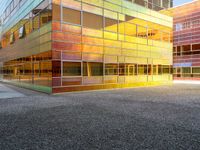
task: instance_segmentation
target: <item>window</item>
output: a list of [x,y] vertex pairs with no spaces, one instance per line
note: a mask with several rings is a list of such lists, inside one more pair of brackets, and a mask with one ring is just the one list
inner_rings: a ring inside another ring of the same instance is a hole
[[137,64],[126,64],[126,75],[130,76],[133,75],[137,75]]
[[161,6],[161,0],[153,0],[153,4],[159,6]]
[[118,21],[113,19],[107,18],[105,18],[105,29],[106,31],[117,32],[118,28]]
[[63,8],[63,20],[64,22],[68,22],[74,24],[79,24],[80,26],[81,22],[81,12],[79,11],[67,8]]
[[34,75],[35,77],[39,77],[40,71],[40,66],[38,62],[34,62],[36,63],[33,63],[33,69],[32,67]]
[[162,41],[169,42],[170,41],[170,37],[169,33],[163,32],[162,33]]
[[193,45],[192,46],[192,50],[200,50],[200,44],[195,44]]
[[190,51],[191,49],[191,45],[183,45],[182,47],[182,51]]
[[19,30],[17,30],[13,32],[14,36],[14,41],[18,40],[19,38]]
[[161,75],[162,73],[162,65],[158,65],[158,75]]
[[184,22],[182,26],[183,29],[187,29],[191,27],[191,23],[189,22]]
[[183,25],[180,23],[179,23],[175,25],[175,31],[181,31],[183,29]]
[[182,73],[191,73],[191,68],[189,67],[183,67],[182,69]]
[[61,62],[59,61],[52,61],[52,68],[55,68],[51,71],[54,71],[52,73],[53,77],[60,77],[61,75]]
[[171,65],[169,66],[169,70],[170,72],[168,73],[172,74],[173,72],[173,66]]
[[39,14],[33,18],[33,30],[39,29],[39,24],[40,26],[39,20],[40,22],[39,18]]
[[160,30],[154,29],[149,29],[148,32],[148,38],[153,40],[157,40],[160,41],[162,37],[162,32]]
[[158,69],[157,65],[153,65],[153,75],[157,75],[158,73]]
[[103,76],[103,63],[91,62],[84,62],[83,67],[83,72],[84,76]]
[[49,61],[41,61],[40,64],[41,68],[40,66],[40,76],[48,76],[52,75],[52,63]]
[[41,11],[43,12],[40,12],[40,27],[49,22],[52,20],[52,13],[51,6],[49,6],[49,7],[44,9],[44,10]]
[[163,65],[163,74],[169,74],[170,72],[170,70],[169,65]]
[[135,18],[135,17],[130,16],[126,15],[125,16],[125,21],[128,22],[133,23]]
[[138,26],[137,29],[137,35],[138,37],[147,38],[147,28],[146,27]]
[[126,35],[135,36],[137,35],[137,28],[135,24],[125,23],[125,33]]
[[13,44],[15,40],[14,38],[14,34],[13,32],[10,36],[10,44]]
[[148,31],[148,39],[152,39],[152,41],[155,37],[157,31],[153,29],[149,28]]
[[106,64],[105,67],[105,75],[118,75],[118,64]]
[[23,25],[19,30],[19,38],[23,38],[25,35],[25,27]]
[[44,24],[49,23],[47,22],[51,21],[51,16],[42,16],[41,21],[41,26]]
[[2,37],[2,41],[3,47],[5,47],[9,44],[11,44],[15,41],[29,34],[34,30],[38,29],[43,25],[51,21],[52,17],[52,12],[51,5],[49,5],[49,0],[44,0],[40,5],[35,8],[28,14],[23,18],[11,29],[11,33],[14,29],[14,41],[9,34],[10,33],[5,33],[3,39]]
[[192,27],[196,27],[200,24],[200,20],[195,20],[191,23],[192,25]]
[[32,64],[30,63],[25,63],[24,66],[24,75],[27,75],[25,76],[30,75],[32,74]]
[[139,75],[143,75],[147,74],[147,70],[145,69],[147,69],[146,65],[140,65],[142,64],[138,65],[138,73]]
[[200,73],[200,68],[199,67],[196,67],[192,68],[192,73]]
[[26,22],[24,26],[25,32],[24,30],[26,36],[27,35],[31,32],[32,27],[31,24],[31,23],[29,20],[27,23]]
[[81,76],[81,63],[79,62],[63,62],[63,76]]
[[135,0],[134,2],[142,6],[145,6],[146,2],[143,0]]
[[[53,4],[52,6],[53,10],[52,8],[53,12],[52,10],[53,21],[54,20],[60,21],[61,19],[61,14],[60,16],[61,12],[61,7],[59,5]],[[64,15],[64,14],[63,13],[63,15]]]
[[2,49],[2,42],[0,42],[0,49]]
[[152,75],[153,74],[152,70],[153,72],[152,67],[152,65],[148,65],[148,69],[147,67],[148,71],[147,69],[148,73],[147,71],[148,75]]
[[119,64],[119,74],[120,76],[124,76],[125,74],[125,64]]
[[86,27],[95,29],[99,29],[99,30],[103,29],[103,17],[98,15],[93,14],[85,12],[83,14],[83,26]]

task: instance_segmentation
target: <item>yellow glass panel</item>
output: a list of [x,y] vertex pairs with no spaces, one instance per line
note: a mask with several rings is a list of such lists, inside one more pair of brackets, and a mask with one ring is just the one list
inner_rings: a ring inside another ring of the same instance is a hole
[[104,31],[104,38],[108,39],[117,40],[118,39],[118,35],[119,34],[115,33]]

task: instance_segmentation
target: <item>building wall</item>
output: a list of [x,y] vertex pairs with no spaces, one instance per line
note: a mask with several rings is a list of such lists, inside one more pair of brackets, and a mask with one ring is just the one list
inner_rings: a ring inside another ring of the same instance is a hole
[[[41,1],[32,1],[28,6],[26,2],[16,4],[17,14],[22,11],[22,13],[18,16],[9,14],[2,25],[4,32],[1,33],[1,39],[0,60],[1,64],[0,68],[3,80],[7,82],[12,83],[16,85],[34,89],[46,92],[51,93],[52,89],[52,64],[51,39],[52,23],[51,25],[52,16],[51,3],[47,0],[46,0],[41,3]],[[16,19],[19,21],[15,24]]]
[[1,76],[3,76],[3,80],[17,85],[50,93],[98,89],[115,88],[168,84],[172,82],[172,76],[171,72],[172,64],[172,45],[171,41],[172,23],[172,18],[157,12],[124,0],[81,0],[56,0],[50,1],[46,0],[41,3],[38,1],[36,6],[35,1],[29,5],[23,5],[18,12],[22,9],[24,13],[15,24],[16,18],[12,16],[3,23],[4,32],[1,35],[0,64]]
[[199,20],[200,14],[200,1],[196,1],[173,9],[174,23],[174,48],[173,52],[174,58],[174,79],[183,80],[199,80],[200,78],[200,35],[199,37],[200,31],[200,18]]
[[[5,4],[6,8],[1,16],[2,26],[2,34],[3,34],[12,27],[16,24],[23,18],[38,5],[44,0],[10,0],[8,4],[8,2]],[[4,7],[3,5],[2,7]]]
[[172,61],[172,43],[170,42],[170,38],[172,26],[172,18],[159,13],[124,0],[115,1],[111,0],[104,1],[90,0],[77,1],[71,0],[55,0],[53,5],[52,42],[53,69],[57,68],[53,75],[53,92],[55,93],[59,92],[85,90],[111,88],[116,88],[153,85],[171,83],[172,79],[171,71]]
[[170,8],[173,6],[173,0],[128,0],[128,1],[138,4],[142,6],[144,6],[150,9],[158,11],[163,9]]

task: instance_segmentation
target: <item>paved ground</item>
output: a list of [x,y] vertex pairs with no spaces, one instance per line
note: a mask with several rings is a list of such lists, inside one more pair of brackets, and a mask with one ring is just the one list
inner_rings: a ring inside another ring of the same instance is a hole
[[18,93],[22,93],[22,97],[6,98],[0,98],[0,150],[90,150],[200,150],[200,85],[177,84],[173,86],[165,86],[146,88],[123,89],[119,90],[99,91],[76,93],[70,93],[59,95],[50,96],[48,95],[12,87],[13,86],[7,86]]
[[1,84],[0,85],[0,99],[5,98],[10,98],[19,97],[23,97],[24,95],[23,94],[12,89],[8,87]]

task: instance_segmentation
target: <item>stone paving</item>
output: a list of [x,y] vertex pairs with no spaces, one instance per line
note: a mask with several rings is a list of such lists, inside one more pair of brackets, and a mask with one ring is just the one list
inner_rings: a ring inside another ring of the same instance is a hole
[[172,86],[165,86],[142,88],[137,88],[110,90],[68,93],[57,95],[48,95],[18,88],[10,86],[6,86],[4,91],[22,93],[23,97],[3,98],[0,99],[0,150],[200,150],[200,85],[180,84],[176,84]]
[[10,88],[4,84],[1,84],[0,82],[0,99],[1,99],[5,98],[3,99],[8,98],[22,97],[25,95],[21,93],[14,90]]

